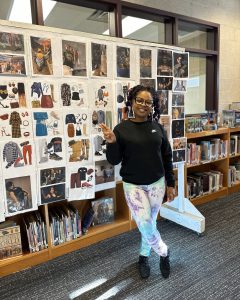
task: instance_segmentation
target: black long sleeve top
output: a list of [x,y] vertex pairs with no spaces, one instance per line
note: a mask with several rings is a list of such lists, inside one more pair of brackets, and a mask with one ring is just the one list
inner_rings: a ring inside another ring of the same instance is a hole
[[107,149],[106,153],[107,159],[111,164],[115,165],[122,162],[120,173],[124,182],[140,185],[148,185],[158,180],[164,175],[168,186],[174,187],[175,183],[173,171],[172,158],[172,150],[165,131],[161,125],[154,121],[136,122],[126,120],[116,126],[113,131],[116,137],[116,143],[107,143]]

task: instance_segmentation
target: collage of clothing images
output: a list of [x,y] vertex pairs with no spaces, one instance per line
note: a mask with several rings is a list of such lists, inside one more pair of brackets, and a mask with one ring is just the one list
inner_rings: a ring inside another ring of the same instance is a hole
[[189,73],[189,54],[151,46],[134,45],[130,42],[124,44],[106,41],[103,37],[98,40],[69,35],[65,37],[55,32],[42,33],[34,29],[29,31],[16,29],[6,26],[0,26],[0,167],[1,187],[4,197],[5,217],[35,209],[40,205],[66,199],[70,201],[74,200],[93,199],[96,191],[116,187],[116,177],[120,181],[119,168],[111,166],[106,159],[106,143],[99,125],[103,123],[112,129],[117,124],[129,118],[134,118],[128,99],[129,90],[138,83],[156,89],[160,108],[160,121],[172,141],[174,162],[184,161],[186,145],[183,141],[185,116],[184,101]]

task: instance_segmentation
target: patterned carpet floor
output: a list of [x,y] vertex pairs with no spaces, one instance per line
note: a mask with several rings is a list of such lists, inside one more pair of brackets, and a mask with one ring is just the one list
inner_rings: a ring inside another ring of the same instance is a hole
[[159,259],[153,251],[150,259],[151,275],[149,279],[145,280],[140,279],[137,268],[138,250],[140,238],[139,232],[135,230],[101,242],[91,246],[57,258],[51,261],[0,279],[0,299],[5,300],[52,299],[76,299],[87,300],[120,299],[133,300],[137,299],[152,300],[158,299],[165,300],[221,300],[240,299],[240,194],[236,193],[229,196],[197,207],[206,218],[206,231],[202,237],[187,229],[173,223],[162,220],[158,222],[158,227],[164,240],[171,249],[171,274],[169,279],[163,279],[159,270]]

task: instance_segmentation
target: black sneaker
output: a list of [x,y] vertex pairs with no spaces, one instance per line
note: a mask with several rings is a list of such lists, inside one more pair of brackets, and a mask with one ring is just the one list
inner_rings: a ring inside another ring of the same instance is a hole
[[139,256],[139,261],[138,261],[140,276],[143,278],[148,278],[150,275],[150,267],[148,261],[148,257],[144,256],[139,255],[141,256]]
[[170,257],[170,252],[168,249],[168,253],[166,257],[160,256],[160,269],[161,273],[164,278],[168,278],[170,274],[170,262],[169,255]]

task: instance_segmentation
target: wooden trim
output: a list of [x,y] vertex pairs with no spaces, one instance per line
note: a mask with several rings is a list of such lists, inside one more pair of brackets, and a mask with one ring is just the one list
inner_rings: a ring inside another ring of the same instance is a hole
[[44,25],[43,14],[42,4],[42,0],[30,0],[31,9],[32,17],[32,24],[40,25]]
[[227,128],[220,128],[217,130],[212,130],[199,132],[193,133],[186,133],[186,137],[187,139],[191,139],[210,136],[216,135],[227,134],[229,133],[229,129]]

